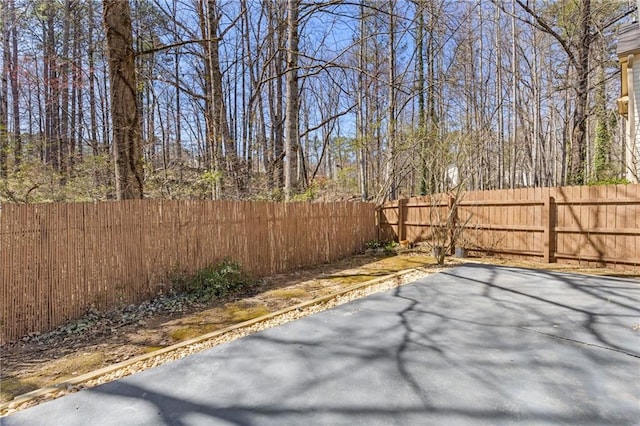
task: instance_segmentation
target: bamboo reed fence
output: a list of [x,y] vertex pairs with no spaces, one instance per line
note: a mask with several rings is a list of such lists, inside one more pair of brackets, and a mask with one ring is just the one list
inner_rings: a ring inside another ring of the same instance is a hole
[[511,256],[534,258],[548,262],[578,262],[590,266],[618,266],[628,269],[639,269],[640,263],[640,184],[625,185],[542,188],[464,192],[455,197],[446,194],[397,200],[383,206],[379,211],[380,235],[382,239],[409,240],[415,242],[430,240],[435,229],[434,218],[444,218],[450,209],[456,208],[457,224],[465,224],[458,246],[473,251]]
[[3,204],[0,209],[0,344],[30,333],[46,331],[84,314],[92,306],[101,310],[136,302],[165,290],[170,274],[176,272],[193,272],[229,257],[237,259],[250,274],[262,276],[335,260],[361,250],[367,241],[376,239],[422,241],[429,240],[439,220],[455,209],[458,224],[465,224],[459,245],[472,251],[538,259],[550,262],[579,262],[589,266],[620,266],[638,269],[640,265],[640,185],[616,185],[596,187],[567,187],[465,192],[456,198],[446,194],[397,200],[378,208],[366,203],[268,203],[264,202],[139,200],[115,202],[23,205]]
[[26,205],[2,204],[0,212],[0,344],[30,333],[44,332],[82,315],[92,306],[100,310],[137,302],[163,290],[169,275],[175,272],[192,272],[230,257],[240,262],[244,270],[255,276],[262,276],[335,260],[363,249],[367,241],[376,239],[375,206],[365,203],[270,203],[264,202],[133,200],[116,202],[44,204]]

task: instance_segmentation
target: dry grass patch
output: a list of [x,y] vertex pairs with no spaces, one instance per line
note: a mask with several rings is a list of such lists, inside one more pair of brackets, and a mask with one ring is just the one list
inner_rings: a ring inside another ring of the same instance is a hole
[[148,346],[143,349],[144,354],[145,353],[149,353],[154,352],[161,349],[165,348],[167,346]]
[[282,288],[280,289],[276,289],[268,291],[264,294],[265,297],[283,299],[290,299],[299,298],[307,296],[309,292],[302,288]]
[[346,286],[365,282],[387,274],[380,272],[382,273],[362,274],[349,274],[332,276],[328,281]]
[[33,391],[42,387],[44,382],[34,377],[29,377],[24,379],[20,379],[15,377],[7,377],[0,380],[0,402],[9,401],[17,395],[19,395]]
[[105,354],[101,352],[85,352],[81,353],[74,353],[59,359],[48,365],[45,369],[41,370],[40,375],[45,379],[57,381],[61,381],[92,371],[96,365],[100,365],[107,361]]
[[39,370],[37,374],[25,377],[17,377],[11,376],[3,378],[0,382],[0,401],[8,401],[17,395],[23,394],[52,384],[58,383],[89,372],[104,365],[107,359],[104,353],[100,352],[89,353],[83,352],[81,353],[73,353],[47,363]]
[[433,265],[436,264],[434,257],[417,254],[403,256],[395,256],[387,257],[365,265],[360,268],[342,273],[331,274],[327,278],[332,281],[339,281],[348,284],[355,284],[368,281],[383,276],[395,273],[403,270]]
[[232,322],[237,323],[246,321],[266,315],[271,312],[266,306],[259,304],[257,305],[250,302],[242,301],[238,302],[225,305],[225,314],[229,316]]
[[168,333],[170,338],[176,343],[181,341],[190,339],[210,332],[216,330],[219,326],[216,324],[193,324],[175,329]]

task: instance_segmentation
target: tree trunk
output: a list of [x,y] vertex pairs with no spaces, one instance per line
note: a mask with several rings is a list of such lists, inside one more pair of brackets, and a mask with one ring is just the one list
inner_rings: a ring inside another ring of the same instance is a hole
[[219,18],[215,16],[217,5],[216,0],[209,0],[210,19],[214,19],[215,26],[211,28],[211,35],[213,39],[210,59],[211,63],[212,81],[212,90],[214,109],[214,124],[216,127],[216,132],[219,136],[219,143],[224,149],[224,161],[227,172],[231,175],[233,183],[239,197],[243,188],[239,174],[239,165],[235,139],[231,132],[227,115],[227,105],[225,101],[223,89],[223,76],[220,63],[219,48],[219,42],[217,35],[219,24]]
[[359,26],[360,30],[359,45],[358,101],[357,129],[358,149],[358,159],[361,199],[366,202],[369,198],[368,189],[367,156],[368,132],[365,123],[367,116],[365,102],[366,91],[364,85],[365,80],[367,47],[367,30],[365,20],[364,3],[361,3],[360,8]]
[[393,200],[396,199],[398,194],[396,170],[396,136],[395,132],[396,128],[396,101],[395,74],[396,70],[395,49],[395,23],[394,6],[395,0],[389,0],[388,4],[389,20],[388,58],[388,109],[387,138],[388,158],[386,178],[389,186],[389,199]]
[[175,152],[176,158],[181,175],[182,173],[182,128],[181,123],[182,119],[181,108],[181,99],[180,76],[180,55],[179,51],[175,51],[175,85],[176,95],[175,106],[176,110],[175,115]]
[[[100,155],[101,151],[99,147],[97,132],[97,103],[95,91],[95,50],[93,34],[94,26],[94,18],[93,1],[91,0],[88,3],[88,48],[87,52],[88,64],[88,87],[90,122],[90,143],[94,156]],[[104,151],[106,154],[107,150]]]
[[59,87],[55,46],[55,30],[54,26],[55,10],[55,4],[51,3],[45,3],[43,14],[45,20],[43,24],[44,56],[43,60],[44,84],[45,118],[45,141],[44,139],[46,161],[51,164],[59,171],[61,166],[60,159],[60,137],[59,114]]
[[[438,17],[433,2],[429,2],[428,21],[426,51],[427,80],[425,110],[425,133],[427,149],[431,151],[426,167],[430,170],[427,176],[426,191],[427,195],[436,192],[436,177],[435,172],[439,158],[435,155],[436,147],[440,145],[439,116],[441,115],[436,112],[436,99],[443,99],[440,95],[436,94],[436,55],[435,40],[438,29],[437,30]],[[440,83],[440,87],[444,86]]]
[[283,106],[284,102],[283,95],[283,75],[285,71],[285,60],[284,53],[285,49],[286,25],[283,25],[283,18],[281,9],[278,2],[274,1],[273,3],[269,3],[269,27],[272,32],[271,54],[274,58],[271,65],[272,71],[272,81],[269,85],[269,99],[271,130],[271,140],[269,149],[272,154],[272,176],[270,189],[282,189],[284,186],[284,127]]
[[576,74],[577,81],[576,88],[576,102],[573,121],[573,130],[571,142],[571,157],[569,183],[575,185],[581,185],[586,183],[585,176],[586,144],[586,124],[588,113],[588,101],[589,89],[588,85],[589,67],[589,56],[591,41],[590,27],[591,13],[591,9],[590,0],[582,0],[582,6],[580,18],[580,39],[577,53]]
[[516,187],[516,175],[518,164],[518,128],[517,119],[519,111],[518,110],[518,88],[519,76],[516,53],[517,47],[517,40],[515,11],[515,2],[512,2],[512,9],[513,15],[511,18],[511,30],[512,34],[511,53],[512,95],[511,120],[511,130],[512,134],[511,141],[511,162],[510,188],[513,189]]
[[21,124],[20,115],[19,90],[18,67],[18,48],[17,25],[15,5],[15,0],[9,0],[8,4],[9,10],[9,20],[11,23],[12,57],[9,68],[11,84],[13,119],[14,163],[14,169],[17,171],[21,162],[22,154]]
[[110,79],[111,111],[113,134],[114,153],[116,165],[116,191],[118,199],[134,199],[143,197],[143,173],[141,149],[141,126],[137,102],[137,91],[130,7],[128,1],[114,0],[105,0],[103,6],[103,15],[106,34],[107,48]]
[[[80,43],[83,38],[82,34],[84,30],[82,26],[83,20],[75,19],[73,26],[73,44],[72,48],[73,52],[72,93],[71,130],[71,138],[74,144],[70,148],[71,154],[71,167],[73,168],[75,160],[81,161],[83,156],[84,111],[83,98],[82,61]],[[87,10],[79,7],[79,3],[74,0],[74,6],[78,12]]]
[[502,85],[503,81],[502,67],[501,28],[500,15],[496,11],[495,32],[496,70],[496,101],[498,113],[497,156],[495,164],[497,168],[496,173],[496,184],[494,185],[491,178],[493,171],[489,169],[487,172],[489,178],[486,182],[493,188],[502,189],[504,185],[505,169],[504,160],[505,156],[504,129],[505,131],[504,114],[504,107],[505,103],[503,99],[504,94]]
[[418,132],[420,155],[420,163],[419,194],[425,196],[428,190],[427,180],[428,182],[427,149],[427,136],[425,120],[426,113],[425,110],[424,65],[424,12],[422,4],[416,3],[416,43],[416,77],[417,83],[416,88],[418,99]]
[[299,0],[287,0],[287,57],[286,80],[286,104],[284,137],[285,153],[285,180],[284,185],[285,197],[288,200],[292,194],[296,192],[298,188],[297,170],[298,166],[298,94],[297,54],[298,48],[298,18]]
[[71,146],[69,134],[69,114],[70,110],[69,105],[70,94],[69,85],[69,67],[71,11],[71,0],[65,0],[65,10],[63,22],[63,30],[62,49],[59,76],[60,74],[59,85],[61,90],[60,113],[60,159],[61,177],[60,181],[61,185],[65,185],[69,174],[69,167]]
[[[0,86],[0,178],[6,178],[8,173],[7,154],[9,147],[8,116],[8,76],[6,72],[2,72]],[[2,14],[2,28],[1,30],[3,54],[3,70],[9,69],[11,57],[10,50],[10,24],[6,18],[8,15],[7,4],[3,4],[0,10]]]

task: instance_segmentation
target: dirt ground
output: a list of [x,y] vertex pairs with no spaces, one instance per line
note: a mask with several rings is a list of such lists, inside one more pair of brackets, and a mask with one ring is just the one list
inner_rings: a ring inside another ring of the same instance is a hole
[[[17,396],[47,386],[144,354],[217,330],[326,295],[332,294],[347,287],[403,270],[418,268],[425,275],[438,270],[432,257],[417,250],[394,256],[387,257],[368,255],[360,255],[334,263],[264,278],[249,294],[245,294],[180,313],[161,313],[146,317],[132,324],[116,327],[109,323],[98,323],[85,332],[72,335],[55,335],[40,339],[28,339],[0,346],[0,403],[8,402]],[[584,269],[577,265],[551,265],[502,259],[493,257],[466,259],[470,261],[505,265],[638,278],[636,274],[601,268]],[[460,264],[463,260],[447,259],[449,265]]]

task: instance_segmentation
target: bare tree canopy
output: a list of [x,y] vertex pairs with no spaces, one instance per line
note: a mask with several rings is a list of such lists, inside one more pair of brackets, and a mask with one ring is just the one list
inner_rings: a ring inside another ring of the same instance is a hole
[[607,183],[624,183],[624,127],[616,111],[620,75],[615,49],[620,27],[631,23],[637,2],[573,0],[478,0],[467,2],[448,0],[337,0],[333,1],[277,0],[8,0],[0,3],[0,45],[3,74],[0,80],[0,200],[27,201],[97,200],[121,198],[241,198],[287,200],[344,199],[382,200],[404,196],[435,193],[451,188],[484,189]]

